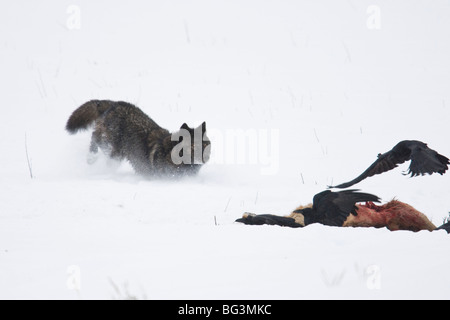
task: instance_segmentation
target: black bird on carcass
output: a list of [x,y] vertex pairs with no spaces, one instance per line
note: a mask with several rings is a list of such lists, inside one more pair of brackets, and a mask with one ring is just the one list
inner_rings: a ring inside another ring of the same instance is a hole
[[[301,227],[316,223],[332,226],[347,226],[349,220],[352,224],[358,215],[359,208],[356,204],[360,202],[378,202],[381,200],[376,196],[371,194],[359,192],[356,190],[346,190],[338,192],[333,192],[326,190],[317,194],[313,198],[313,204],[305,206],[300,206],[293,211],[289,216],[280,216],[268,214],[264,214],[258,215],[246,213],[242,218],[236,220],[236,222],[240,222],[245,224],[258,225],[264,224],[285,226],[290,227]],[[365,214],[359,216],[359,220],[367,219]]]
[[[377,196],[371,194],[359,192],[356,190],[346,190],[338,192],[333,192],[327,190],[316,194],[313,198],[313,203],[306,206],[299,206],[287,216],[281,216],[269,214],[258,214],[246,213],[235,221],[250,225],[263,225],[265,224],[296,228],[304,227],[316,223],[330,226],[341,227],[370,227],[381,228],[385,227],[391,231],[398,230],[407,230],[414,231],[427,230],[431,231],[436,230],[436,226],[423,214],[410,205],[397,200],[393,200],[381,205],[377,205],[373,202],[381,202]],[[450,223],[445,224],[437,229],[443,229],[449,232],[450,228]]]

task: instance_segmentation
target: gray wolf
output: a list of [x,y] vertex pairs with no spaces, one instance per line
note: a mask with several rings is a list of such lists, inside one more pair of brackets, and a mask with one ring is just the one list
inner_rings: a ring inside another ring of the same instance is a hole
[[205,163],[209,160],[211,143],[206,135],[206,125],[205,121],[198,128],[190,128],[185,122],[177,132],[172,133],[161,127],[140,109],[132,104],[123,101],[97,100],[92,100],[85,103],[75,110],[69,118],[66,125],[66,129],[69,133],[74,134],[81,130],[85,130],[93,126],[93,131],[89,150],[90,156],[88,162],[95,161],[99,148],[112,158],[121,160],[125,159],[130,162],[136,173],[147,176],[156,177],[176,177],[196,174]]

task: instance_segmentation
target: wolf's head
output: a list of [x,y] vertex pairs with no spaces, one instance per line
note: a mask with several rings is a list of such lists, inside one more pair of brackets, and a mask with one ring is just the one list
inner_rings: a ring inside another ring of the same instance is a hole
[[171,160],[176,165],[201,165],[205,163],[209,160],[211,152],[211,143],[206,134],[206,122],[204,122],[196,128],[190,128],[185,122],[180,128],[180,130],[172,134],[171,139],[173,146],[171,153]]

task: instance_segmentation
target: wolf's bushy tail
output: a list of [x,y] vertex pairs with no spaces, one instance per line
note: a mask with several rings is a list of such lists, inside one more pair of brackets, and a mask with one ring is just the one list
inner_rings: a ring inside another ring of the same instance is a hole
[[108,109],[113,105],[114,101],[104,100],[92,100],[85,103],[75,110],[69,118],[66,125],[66,129],[69,133],[74,134],[81,130],[85,130],[98,118]]

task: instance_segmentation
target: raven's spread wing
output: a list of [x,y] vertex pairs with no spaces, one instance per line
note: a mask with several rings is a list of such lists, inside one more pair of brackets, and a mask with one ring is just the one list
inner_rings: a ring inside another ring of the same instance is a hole
[[383,154],[379,154],[377,160],[359,176],[353,180],[336,186],[330,186],[330,188],[347,188],[365,179],[374,175],[383,173],[393,169],[399,165],[409,160],[411,160],[408,174],[412,176],[431,174],[436,172],[442,174],[448,169],[449,159],[439,154],[435,151],[431,149],[424,143],[420,141],[410,140],[406,140],[400,142],[391,150]]
[[412,177],[420,175],[431,174],[435,173],[444,174],[447,170],[450,163],[449,159],[426,146],[420,145],[412,145],[411,148],[411,163],[408,172]]
[[329,189],[314,196],[313,203],[314,220],[325,225],[336,226],[342,226],[350,214],[357,215],[357,210],[356,203],[369,201],[376,202],[380,202],[380,199],[376,196],[372,194],[357,192],[359,190],[348,190],[337,192],[331,192]]
[[386,172],[395,168],[400,164],[408,160],[403,157],[400,157],[391,151],[379,155],[377,160],[359,176],[351,181],[334,186],[330,186],[330,188],[346,188],[358,183],[367,178],[372,176]]

